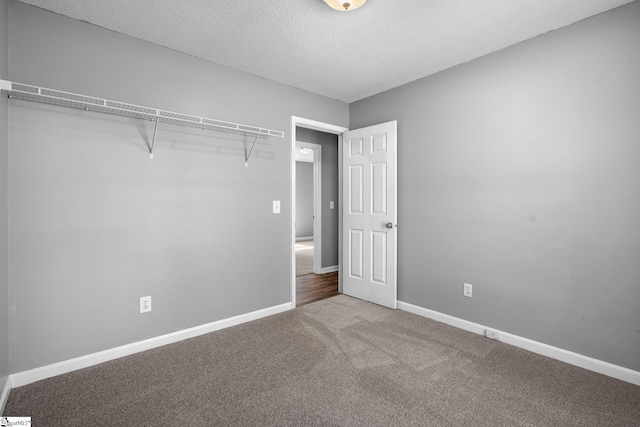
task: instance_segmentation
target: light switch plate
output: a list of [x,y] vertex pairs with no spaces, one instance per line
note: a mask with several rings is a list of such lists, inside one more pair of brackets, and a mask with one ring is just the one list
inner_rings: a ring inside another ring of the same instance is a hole
[[280,201],[278,200],[274,200],[273,203],[273,213],[275,214],[279,214],[280,212]]
[[334,201],[330,201],[330,209],[334,209],[335,206]]

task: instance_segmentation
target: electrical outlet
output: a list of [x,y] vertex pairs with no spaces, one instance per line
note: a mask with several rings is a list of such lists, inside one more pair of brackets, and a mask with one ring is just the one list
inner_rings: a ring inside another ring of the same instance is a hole
[[486,329],[485,332],[485,336],[493,340],[499,341],[499,335],[498,331],[490,329]]
[[147,296],[145,297],[141,297],[140,300],[140,313],[144,313],[152,311],[151,310],[151,296]]
[[465,296],[471,298],[472,296],[472,285],[467,283],[464,283],[463,294]]

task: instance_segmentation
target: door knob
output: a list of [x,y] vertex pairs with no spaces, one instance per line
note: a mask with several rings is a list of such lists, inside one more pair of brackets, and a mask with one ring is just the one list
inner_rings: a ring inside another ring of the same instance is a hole
[[393,228],[393,223],[389,222],[388,222],[385,224],[386,228],[391,229]]

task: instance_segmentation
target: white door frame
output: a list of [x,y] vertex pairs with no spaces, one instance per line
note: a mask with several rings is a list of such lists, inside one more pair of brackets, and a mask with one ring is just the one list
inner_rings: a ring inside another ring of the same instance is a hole
[[313,152],[313,237],[314,249],[313,253],[314,259],[313,270],[314,274],[321,274],[322,266],[322,202],[321,198],[322,192],[322,174],[321,170],[322,148],[320,144],[309,143],[301,141],[296,141],[296,147],[306,148],[314,151]]
[[[296,140],[297,142],[296,128],[300,127],[338,135],[338,164],[339,176],[339,201],[342,200],[342,174],[341,170],[342,158],[342,138],[341,134],[349,130],[348,128],[304,118],[292,116],[291,122],[290,171],[291,169],[290,186],[291,208],[291,236],[290,261],[291,307],[293,310],[296,306],[296,273],[295,250],[295,186],[296,178],[295,173],[296,169],[295,160]],[[339,205],[339,254],[338,260],[339,264],[339,272],[342,268],[341,260],[342,252],[342,203],[340,201]],[[343,287],[340,278],[342,275],[340,271],[339,276],[339,291]]]

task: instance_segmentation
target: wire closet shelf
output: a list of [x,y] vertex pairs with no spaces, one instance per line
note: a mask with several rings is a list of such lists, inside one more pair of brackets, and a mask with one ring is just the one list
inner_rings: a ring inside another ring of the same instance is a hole
[[[13,98],[91,111],[152,121],[156,123],[154,131],[154,140],[158,122],[207,130],[244,134],[262,138],[275,137],[284,138],[284,132],[275,130],[202,117],[142,106],[84,95],[19,83],[4,80],[0,80],[0,89],[5,90],[10,98]],[[245,156],[245,164],[248,160],[248,156]],[[151,158],[153,158],[152,147],[151,149]]]

